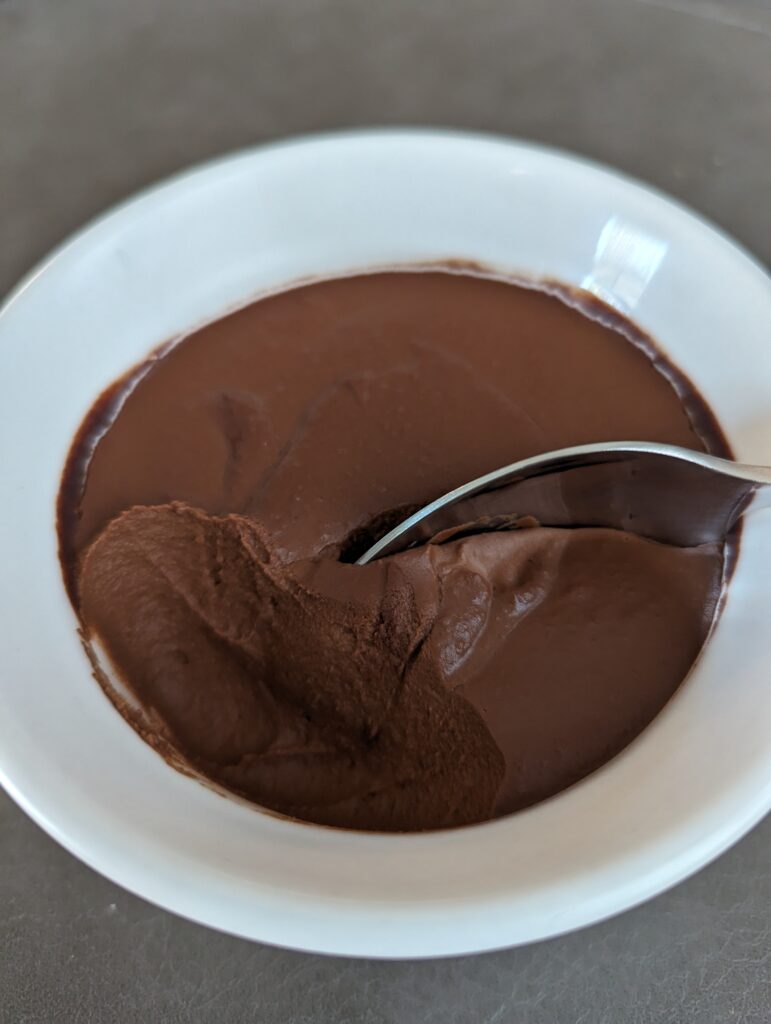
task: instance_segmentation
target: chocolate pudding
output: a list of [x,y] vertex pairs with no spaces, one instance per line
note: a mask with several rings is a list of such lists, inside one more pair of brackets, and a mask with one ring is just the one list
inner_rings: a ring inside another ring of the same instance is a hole
[[524,520],[518,530],[466,532],[357,567],[355,557],[410,511],[471,478],[530,455],[569,445],[608,440],[660,440],[727,456],[728,448],[702,397],[635,327],[596,301],[565,290],[537,289],[450,268],[373,273],[308,284],[262,299],[159,351],[101,396],[74,442],[59,494],[59,530],[65,578],[87,642],[97,642],[130,695],[126,701],[100,672],[99,678],[122,713],[163,756],[266,808],[311,822],[368,830],[423,830],[476,823],[524,808],[573,784],[617,754],[652,720],[687,675],[709,632],[721,590],[723,547],[678,548],[607,528],[548,528]]

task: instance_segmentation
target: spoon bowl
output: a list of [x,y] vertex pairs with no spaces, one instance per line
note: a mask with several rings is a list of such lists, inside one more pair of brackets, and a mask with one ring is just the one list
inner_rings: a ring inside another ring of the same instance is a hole
[[375,543],[356,561],[360,565],[430,540],[443,541],[465,533],[516,527],[524,518],[545,526],[585,526],[608,527],[636,533],[664,543],[687,547],[722,541],[745,510],[771,505],[771,469],[741,464],[680,446],[652,442],[622,441],[573,446],[531,457],[490,472],[452,490],[417,511]]

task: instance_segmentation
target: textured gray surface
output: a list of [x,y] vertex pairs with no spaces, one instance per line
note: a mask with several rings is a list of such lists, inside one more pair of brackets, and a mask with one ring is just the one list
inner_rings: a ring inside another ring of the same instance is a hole
[[[612,163],[679,196],[724,226],[767,262],[771,261],[771,3],[767,0],[520,0],[290,0],[0,0],[0,291],[81,221],[145,183],[203,157],[260,140],[313,129],[377,123],[433,123],[502,131],[561,145]],[[532,948],[433,963],[370,963],[319,958],[256,946],[188,924],[131,897],[77,863],[0,794],[0,1022],[127,1024],[135,1022],[286,1022],[608,1024],[766,1024],[771,1018],[771,820],[695,878],[649,904],[606,924]]]

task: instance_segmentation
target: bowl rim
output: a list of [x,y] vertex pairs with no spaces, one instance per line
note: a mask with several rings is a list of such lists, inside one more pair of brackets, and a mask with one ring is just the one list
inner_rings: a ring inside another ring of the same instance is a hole
[[558,146],[533,141],[527,138],[491,131],[459,129],[428,125],[397,124],[373,127],[356,126],[324,131],[312,131],[238,147],[182,167],[130,193],[96,214],[68,233],[33,264],[5,294],[0,302],[0,317],[49,266],[73,246],[80,243],[93,231],[141,203],[152,200],[171,187],[176,187],[200,175],[214,172],[241,160],[249,160],[272,152],[321,143],[377,140],[392,138],[443,139],[498,144],[578,166],[631,187],[663,203],[672,210],[697,223],[700,230],[705,230],[732,249],[766,277],[770,272],[759,257],[715,222],[685,202],[644,180],[600,160]]

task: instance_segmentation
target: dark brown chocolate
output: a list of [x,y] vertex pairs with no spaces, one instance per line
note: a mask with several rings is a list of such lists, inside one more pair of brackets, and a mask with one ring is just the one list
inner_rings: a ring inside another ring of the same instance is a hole
[[612,530],[528,528],[464,536],[359,567],[345,562],[397,516],[486,471],[547,449],[600,440],[657,440],[729,454],[726,442],[699,393],[634,328],[592,301],[584,313],[553,294],[467,273],[424,271],[379,273],[310,284],[262,300],[197,332],[127,376],[98,401],[73,446],[60,495],[60,539],[64,570],[86,634],[99,640],[143,710],[141,730],[161,751],[173,750],[198,772],[262,805],[306,820],[365,829],[412,830],[467,824],[510,812],[562,790],[615,755],[651,721],[687,673],[709,632],[720,590],[723,552],[714,546],[678,549]]

